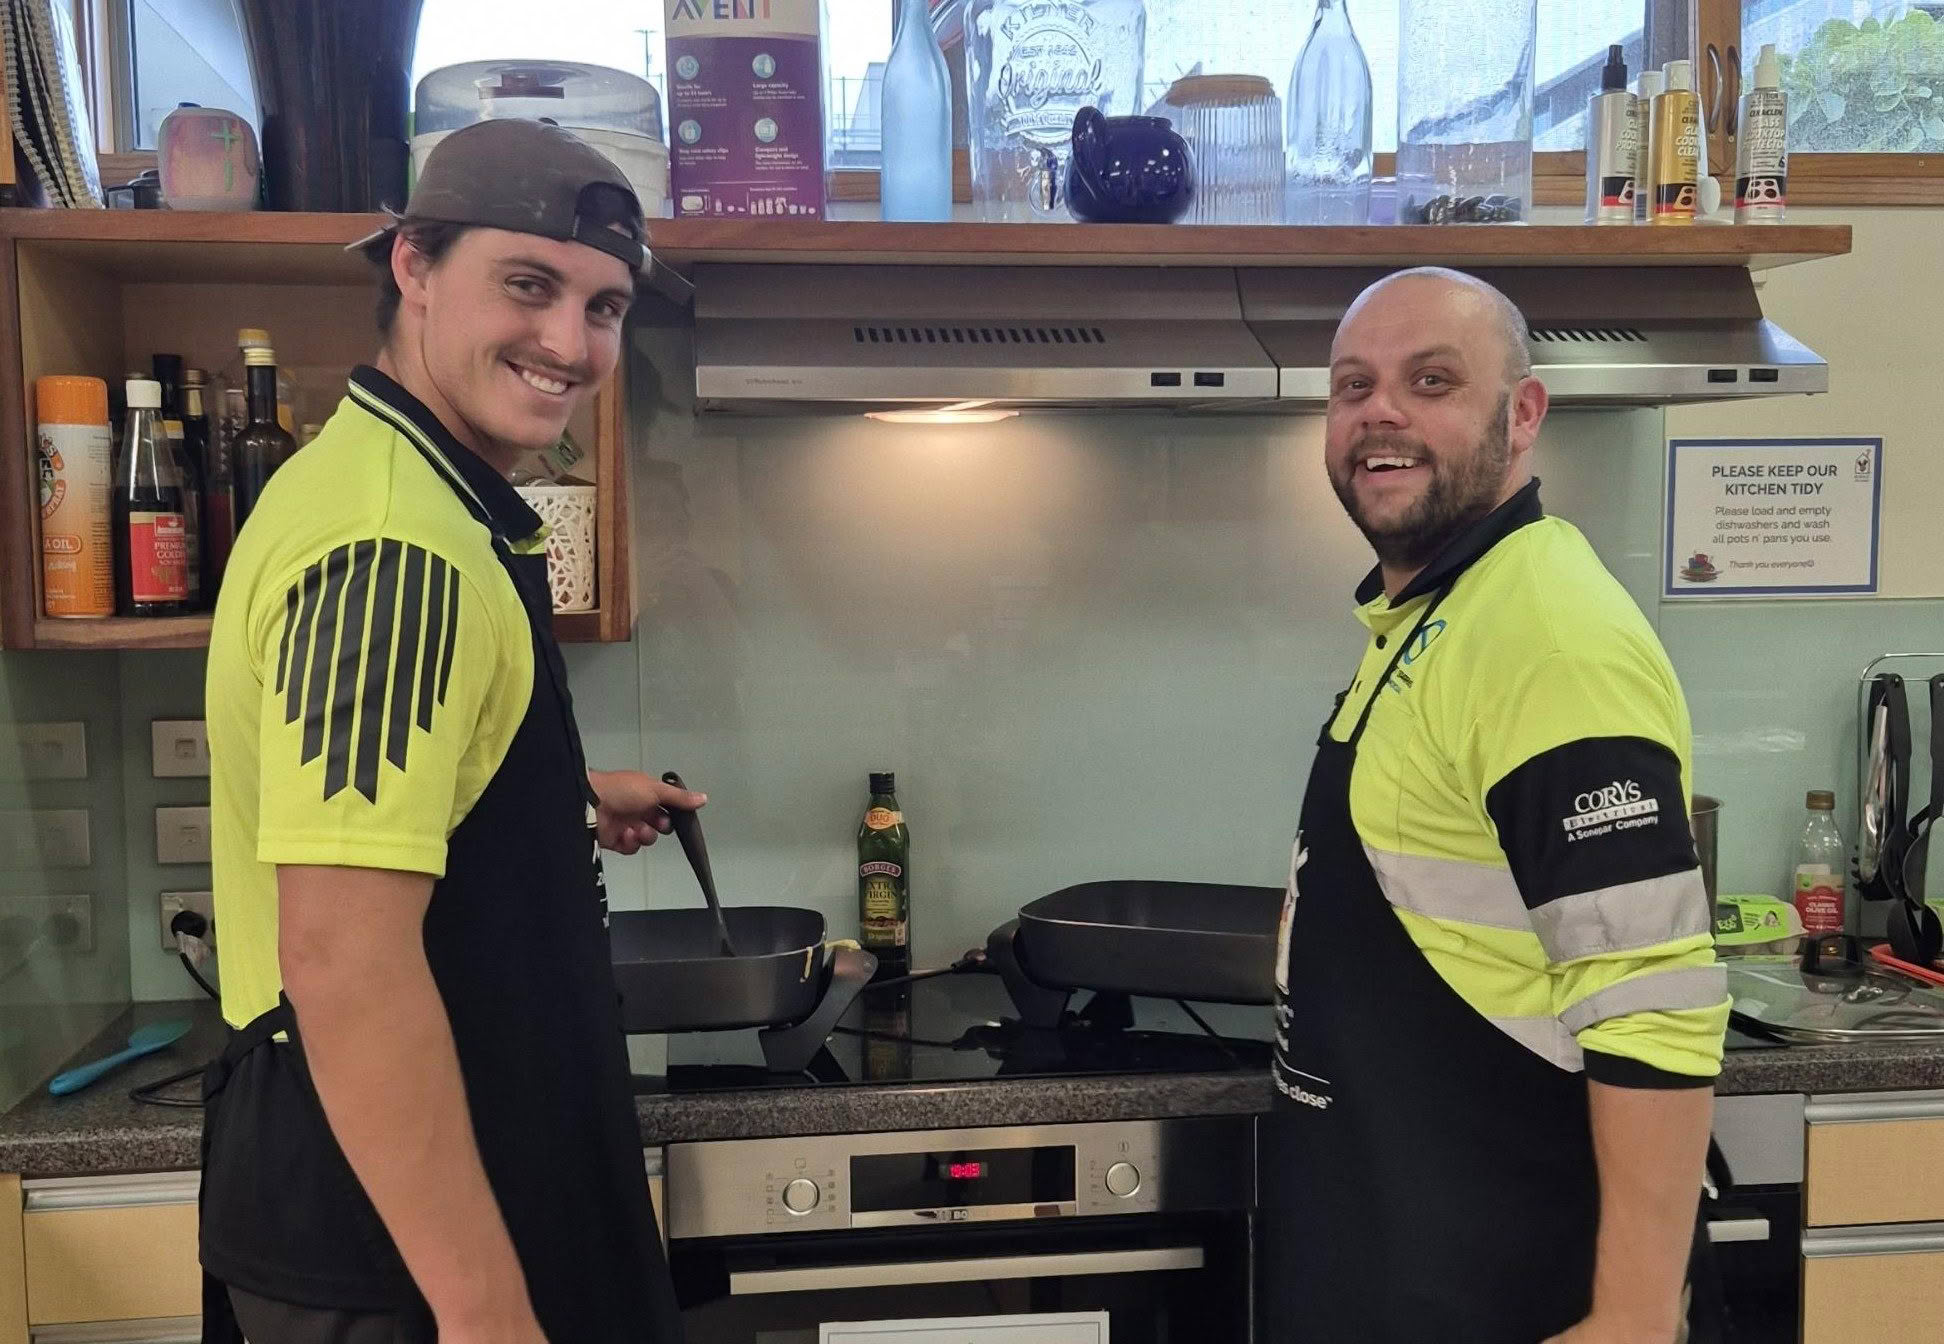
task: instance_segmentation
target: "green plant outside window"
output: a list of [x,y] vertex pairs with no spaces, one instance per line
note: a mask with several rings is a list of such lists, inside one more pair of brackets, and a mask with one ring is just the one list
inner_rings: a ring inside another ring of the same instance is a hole
[[1804,48],[1783,61],[1783,85],[1789,96],[1789,139],[1793,152],[1944,152],[1944,24],[1922,10],[1913,10],[1887,24],[1871,17],[1858,24],[1836,19],[1823,24]]

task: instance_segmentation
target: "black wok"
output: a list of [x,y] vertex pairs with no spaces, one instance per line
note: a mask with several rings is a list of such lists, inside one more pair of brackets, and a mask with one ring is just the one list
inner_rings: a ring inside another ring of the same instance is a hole
[[1021,967],[1034,983],[1043,987],[1238,1004],[1272,1003],[1277,930],[1284,894],[1282,889],[1168,881],[1122,880],[1084,883],[1037,899],[1021,909],[1013,942]]

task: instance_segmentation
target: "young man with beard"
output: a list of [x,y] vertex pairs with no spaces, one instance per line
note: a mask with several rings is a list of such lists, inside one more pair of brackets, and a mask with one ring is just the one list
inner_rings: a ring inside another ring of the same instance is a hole
[[521,455],[550,447],[615,367],[645,250],[640,204],[617,168],[566,131],[536,122],[497,119],[454,132],[430,156],[402,219],[364,246],[378,268],[382,347],[374,367],[359,367],[324,431],[273,478],[237,542],[216,611],[207,667],[214,875],[229,1045],[207,1078],[201,1233],[207,1341],[287,1344],[665,1344],[681,1337],[648,1192],[609,951],[599,847],[633,853],[704,799],[632,771],[588,771],[552,626],[543,523],[506,480]]
[[1531,370],[1522,317],[1504,296],[1471,276],[1427,268],[1386,277],[1352,304],[1334,339],[1325,458],[1334,489],[1378,556],[1356,599],[1372,640],[1322,734],[1304,799],[1280,943],[1275,1112],[1264,1127],[1265,1338],[1277,1344],[1355,1339],[1373,1344],[1669,1344],[1684,1335],[1683,1287],[1692,1249],[1728,1004],[1688,822],[1690,726],[1678,683],[1650,625],[1575,528],[1542,512],[1530,459],[1549,401]]

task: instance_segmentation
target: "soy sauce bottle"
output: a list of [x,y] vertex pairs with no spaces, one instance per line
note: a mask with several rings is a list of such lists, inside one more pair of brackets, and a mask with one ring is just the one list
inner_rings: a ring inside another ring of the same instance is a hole
[[157,617],[185,614],[189,609],[188,537],[184,502],[185,474],[169,433],[163,425],[161,384],[151,379],[130,378],[125,385],[126,416],[121,449],[117,459],[113,503],[117,558],[116,575],[117,611],[124,616]]

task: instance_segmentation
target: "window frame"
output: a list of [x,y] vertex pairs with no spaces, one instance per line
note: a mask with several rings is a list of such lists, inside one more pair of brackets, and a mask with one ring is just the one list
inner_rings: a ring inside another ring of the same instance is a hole
[[[1944,206],[1944,154],[1790,152],[1787,195],[1791,205],[1826,206]],[[1734,183],[1734,138],[1741,94],[1742,40],[1742,0],[1699,0],[1699,52],[1702,60],[1704,108],[1726,75],[1726,90],[1719,124],[1710,117],[1710,166],[1722,180],[1725,196],[1731,196]]]
[[[1735,135],[1741,88],[1742,0],[1646,0],[1644,15],[1651,45],[1679,51],[1679,21],[1691,8],[1697,15],[1697,80],[1707,121],[1710,171],[1730,197],[1734,185]],[[125,181],[155,162],[153,151],[126,151],[132,132],[133,75],[129,0],[76,0],[77,35],[105,180]],[[1810,206],[1944,206],[1944,154],[1846,153],[1792,153],[1788,194],[1792,204]],[[1534,204],[1540,206],[1574,206],[1584,201],[1584,151],[1541,151],[1534,154]],[[869,204],[881,199],[877,170],[837,170],[829,173],[830,197],[836,202]],[[967,150],[960,146],[954,153],[954,200],[962,204],[972,200]],[[1373,167],[1379,176],[1394,174],[1394,155],[1378,154]]]

